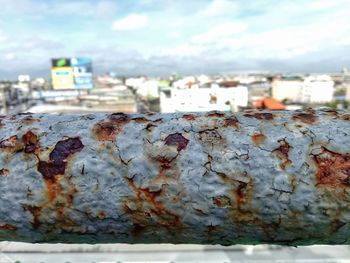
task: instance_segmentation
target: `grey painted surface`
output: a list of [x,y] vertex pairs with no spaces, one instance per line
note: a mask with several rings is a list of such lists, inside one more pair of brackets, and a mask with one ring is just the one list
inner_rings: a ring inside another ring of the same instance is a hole
[[349,199],[350,173],[350,115],[346,112],[326,110],[320,111],[309,110],[302,112],[247,112],[236,114],[213,113],[201,114],[114,114],[56,115],[24,114],[0,118],[0,240],[10,240],[34,242],[91,243],[162,243],[245,244],[268,243],[295,245],[348,243],[350,235],[349,223],[350,217]]

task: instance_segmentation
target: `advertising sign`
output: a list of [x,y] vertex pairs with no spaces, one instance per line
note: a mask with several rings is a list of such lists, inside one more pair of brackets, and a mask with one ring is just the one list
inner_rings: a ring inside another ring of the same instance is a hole
[[87,58],[56,58],[52,60],[52,68],[51,72],[52,80],[52,84],[54,89],[89,89],[93,88],[92,73],[92,63],[91,59]]
[[51,72],[53,88],[56,89],[73,89],[74,87],[74,82],[73,71],[71,67],[55,67],[57,68],[52,68]]
[[92,63],[91,59],[87,58],[72,58],[71,61],[71,65],[73,69],[74,74],[74,78],[75,88],[80,89],[89,89],[93,88],[92,73]]

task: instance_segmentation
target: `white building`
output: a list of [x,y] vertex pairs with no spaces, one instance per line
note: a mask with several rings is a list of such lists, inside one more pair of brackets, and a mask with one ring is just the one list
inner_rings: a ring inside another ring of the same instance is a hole
[[349,82],[345,84],[346,86],[347,91],[346,92],[346,100],[349,101],[350,101],[350,82]]
[[162,91],[160,95],[160,104],[161,112],[192,112],[211,111],[215,110],[220,111],[237,111],[239,107],[246,107],[248,103],[248,89],[244,86],[240,86],[225,88],[220,87],[218,84],[212,84],[211,86],[202,88],[197,86],[189,88],[173,88],[166,91]]
[[18,82],[30,82],[30,75],[18,75]]
[[333,100],[334,87],[334,83],[330,76],[326,75],[319,75],[317,76],[310,76],[306,78],[305,78],[302,91],[301,98],[302,101],[308,103],[322,103],[329,102]]
[[291,77],[274,80],[272,83],[272,97],[277,100],[282,101],[286,99],[293,102],[304,103],[322,103],[329,102],[333,100],[334,87],[334,83],[330,76],[326,75],[319,75],[315,76],[310,76],[303,79],[298,77]]
[[147,80],[140,84],[136,90],[137,94],[138,94],[142,97],[153,98],[159,98],[159,81],[157,80]]
[[277,79],[273,80],[272,85],[272,97],[277,100],[279,101],[288,100],[295,102],[299,100],[299,96],[300,92],[302,89],[303,81],[301,78],[297,77],[284,77],[286,78]]

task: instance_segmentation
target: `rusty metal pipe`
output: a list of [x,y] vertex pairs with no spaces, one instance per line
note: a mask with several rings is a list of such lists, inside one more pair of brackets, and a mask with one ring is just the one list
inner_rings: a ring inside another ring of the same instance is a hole
[[159,243],[248,244],[269,243],[291,245],[322,244],[341,244],[350,242],[350,113],[330,110],[266,112],[250,111],[237,114],[215,112],[199,114],[108,114],[64,115],[26,114],[2,117],[0,123],[0,240],[34,242],[98,243],[118,242],[123,243]]

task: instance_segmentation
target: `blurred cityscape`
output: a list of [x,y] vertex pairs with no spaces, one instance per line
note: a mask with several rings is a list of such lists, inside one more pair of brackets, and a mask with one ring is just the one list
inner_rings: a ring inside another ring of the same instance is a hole
[[87,58],[61,58],[52,60],[51,79],[37,78],[32,79],[30,75],[19,75],[17,81],[0,80],[0,110],[2,114],[13,114],[26,111],[34,113],[83,112],[150,112],[190,112],[213,111],[237,112],[247,109],[289,110],[303,109],[309,107],[317,108],[326,107],[345,109],[349,108],[350,92],[350,75],[346,67],[338,73],[326,74],[315,74],[243,73],[183,76],[174,74],[166,78],[160,77],[137,76],[133,77],[120,77],[112,72],[93,76],[92,71],[92,60]]

